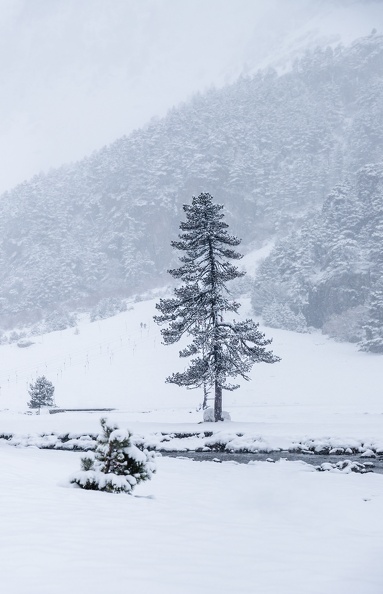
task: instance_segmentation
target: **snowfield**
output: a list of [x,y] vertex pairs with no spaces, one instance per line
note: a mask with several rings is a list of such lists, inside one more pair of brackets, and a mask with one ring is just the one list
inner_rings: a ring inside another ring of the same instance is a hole
[[[203,462],[158,457],[158,470],[152,481],[137,486],[132,496],[85,491],[69,485],[68,478],[80,468],[80,452],[38,450],[44,439],[52,442],[65,432],[77,437],[100,433],[100,413],[27,414],[28,384],[43,374],[55,384],[56,405],[65,408],[116,408],[106,415],[122,428],[130,428],[147,443],[160,443],[163,433],[198,433],[188,440],[190,450],[200,445],[205,432],[215,432],[209,440],[226,440],[231,444],[257,444],[265,449],[286,449],[297,443],[380,452],[383,447],[382,358],[357,351],[354,345],[335,343],[318,333],[302,334],[265,328],[266,336],[274,336],[273,349],[283,360],[275,365],[260,364],[252,369],[252,382],[243,382],[239,391],[224,394],[224,408],[231,413],[232,423],[201,423],[202,413],[196,410],[203,394],[163,383],[165,377],[185,364],[178,357],[178,347],[162,347],[159,330],[152,321],[156,300],[131,304],[131,309],[112,318],[90,324],[85,318],[77,328],[35,337],[32,346],[20,349],[16,344],[1,346],[0,434],[14,435],[11,443],[1,439],[0,541],[1,589],[7,594],[103,594],[107,591],[138,591],[144,594],[234,594],[381,594],[383,590],[381,559],[383,548],[383,474],[321,473],[303,462],[258,462],[247,464]],[[174,437],[168,448],[185,449],[185,441]]]
[[381,594],[383,585],[381,564],[383,525],[383,475],[366,475],[322,473],[315,472],[312,467],[300,462],[258,463],[244,465],[158,458],[158,471],[153,480],[137,487],[133,496],[91,492],[68,486],[67,477],[79,467],[80,454],[16,448],[3,443],[0,448],[2,474],[0,551],[2,591],[8,594],[48,594],[124,592],[137,591],[143,594],[235,593],[242,594]]
[[[340,447],[355,444],[383,446],[383,365],[381,356],[359,352],[354,345],[335,342],[319,333],[301,334],[268,328],[264,329],[267,337],[273,337],[273,351],[283,359],[280,363],[254,365],[251,375],[252,381],[243,383],[238,391],[224,393],[224,407],[231,415],[232,423],[201,424],[202,412],[196,410],[202,399],[202,391],[186,389],[164,383],[165,377],[174,371],[183,369],[185,361],[178,358],[178,345],[162,346],[159,329],[152,320],[156,300],[130,304],[131,309],[112,318],[92,323],[83,320],[78,327],[33,338],[34,344],[27,348],[19,348],[16,344],[0,346],[2,365],[0,373],[0,434],[7,433],[22,435],[50,432],[98,433],[100,414],[68,413],[53,415],[27,415],[28,385],[39,375],[44,375],[54,384],[56,405],[66,408],[112,407],[118,410],[107,415],[123,427],[128,426],[143,436],[159,432],[217,430],[232,434],[240,433],[251,434],[271,448],[284,448],[293,442],[313,439]],[[248,303],[243,302],[244,315],[250,315]]]

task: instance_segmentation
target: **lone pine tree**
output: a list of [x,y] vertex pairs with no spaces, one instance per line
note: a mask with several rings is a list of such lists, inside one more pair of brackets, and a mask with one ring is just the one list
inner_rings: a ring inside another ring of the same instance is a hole
[[162,313],[154,318],[159,325],[168,324],[161,332],[164,344],[173,344],[186,334],[192,338],[191,343],[179,353],[181,357],[193,357],[186,371],[175,373],[166,379],[167,382],[190,388],[205,386],[214,388],[214,421],[222,420],[222,389],[233,390],[240,386],[230,382],[229,378],[241,377],[249,381],[248,374],[255,362],[273,363],[280,360],[266,348],[272,341],[266,338],[253,320],[237,321],[233,318],[238,312],[240,304],[231,299],[227,286],[228,282],[245,274],[229,261],[239,259],[243,256],[231,248],[240,244],[239,239],[227,233],[228,226],[223,220],[222,205],[213,203],[211,194],[203,193],[193,198],[192,205],[183,205],[187,222],[181,222],[179,240],[171,242],[172,247],[185,253],[180,258],[182,266],[168,271],[174,278],[182,280],[184,284],[174,290],[174,298],[160,300],[156,307]]
[[31,399],[28,403],[28,408],[40,408],[43,406],[48,406],[50,407],[54,405],[53,397],[55,388],[51,382],[44,376],[39,376],[36,380],[34,384],[30,384],[28,392]]

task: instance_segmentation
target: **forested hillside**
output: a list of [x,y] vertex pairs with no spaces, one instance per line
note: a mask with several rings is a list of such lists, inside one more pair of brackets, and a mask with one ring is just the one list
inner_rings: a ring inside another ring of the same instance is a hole
[[[282,237],[303,224],[307,213],[313,208],[320,209],[332,187],[349,177],[352,185],[355,172],[365,164],[381,161],[383,152],[383,36],[374,33],[346,48],[319,50],[307,54],[294,64],[290,72],[279,76],[272,70],[241,78],[233,85],[201,95],[169,112],[167,117],[156,121],[77,163],[38,176],[0,197],[0,275],[1,323],[3,327],[21,320],[33,320],[55,309],[88,307],[106,296],[126,296],[157,285],[166,277],[165,272],[171,263],[170,239],[175,237],[182,214],[181,204],[190,201],[193,194],[208,192],[225,205],[233,232],[241,236],[244,243],[259,242],[276,235]],[[310,325],[322,323],[309,319]]]
[[359,170],[355,178],[335,187],[326,199],[320,212],[310,214],[300,229],[280,241],[267,259],[262,263],[253,295],[253,304],[256,312],[263,315],[267,324],[303,331],[309,326],[320,328],[335,338],[360,343],[363,350],[383,353],[383,163],[376,165],[368,165]]

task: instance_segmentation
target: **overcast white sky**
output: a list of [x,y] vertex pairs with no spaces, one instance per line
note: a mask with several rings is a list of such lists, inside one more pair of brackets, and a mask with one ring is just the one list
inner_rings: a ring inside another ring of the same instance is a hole
[[0,192],[39,172],[79,158],[144,124],[153,116],[165,114],[167,109],[212,84],[219,85],[232,81],[243,71],[251,71],[270,63],[284,65],[288,56],[318,42],[333,42],[340,38],[346,43],[358,36],[368,34],[373,27],[383,32],[383,0],[0,0]]

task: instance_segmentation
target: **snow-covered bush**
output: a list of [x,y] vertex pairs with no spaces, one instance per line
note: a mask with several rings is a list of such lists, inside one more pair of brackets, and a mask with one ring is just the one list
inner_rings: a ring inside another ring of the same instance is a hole
[[50,332],[62,330],[72,327],[76,326],[76,316],[63,310],[58,310],[52,312],[47,315],[42,323],[44,333],[45,332]]
[[367,308],[362,305],[349,309],[338,315],[331,316],[324,324],[322,328],[323,333],[328,335],[336,340],[356,343],[364,338],[364,332],[363,327],[367,320]]
[[97,445],[95,454],[89,454],[81,459],[81,470],[70,477],[71,483],[88,490],[98,490],[110,493],[131,493],[134,487],[141,482],[151,479],[156,470],[153,453],[140,449],[132,443],[132,433],[128,430],[120,430],[117,425],[110,425],[104,417],[100,420],[103,432],[97,437]]
[[76,314],[68,312],[61,308],[56,310],[46,313],[43,318],[37,323],[32,326],[29,332],[29,335],[38,335],[51,332],[64,330],[75,326],[77,319]]
[[26,332],[22,331],[17,332],[19,331],[13,330],[9,335],[8,342],[11,344],[25,338],[26,336]]
[[[265,307],[274,302],[281,303],[285,303],[290,300],[290,296],[286,287],[281,282],[277,283],[272,282],[263,278],[261,283],[258,279],[254,282],[251,294],[251,302],[253,310],[256,315],[261,315]],[[262,263],[261,265],[261,271],[262,269]]]
[[96,306],[91,310],[90,315],[90,319],[92,322],[101,319],[105,319],[113,316],[127,309],[125,302],[117,298],[105,298],[100,300]]
[[307,332],[307,326],[305,318],[302,313],[294,313],[289,305],[275,301],[274,301],[264,307],[262,311],[262,317],[265,325],[275,328],[280,328],[302,333]]
[[27,348],[32,345],[35,344],[33,341],[26,339],[22,339],[16,343],[19,348]]
[[44,406],[52,407],[54,405],[53,396],[55,388],[51,382],[44,376],[39,376],[36,380],[34,384],[30,384],[28,392],[31,399],[28,403],[28,408],[38,409]]

